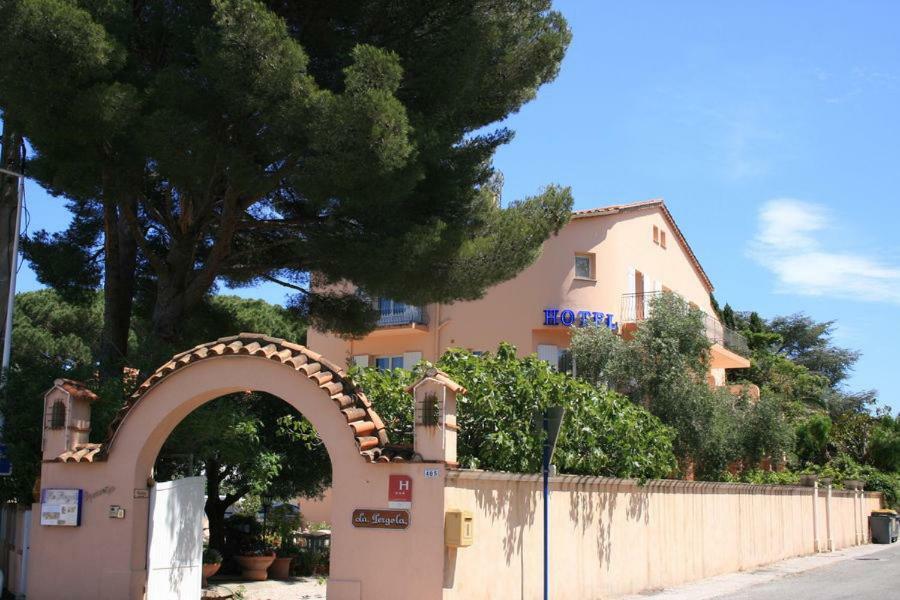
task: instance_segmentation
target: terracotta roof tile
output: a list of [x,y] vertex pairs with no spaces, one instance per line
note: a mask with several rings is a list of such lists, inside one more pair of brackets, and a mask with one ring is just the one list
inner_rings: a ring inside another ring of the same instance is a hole
[[91,462],[104,460],[105,456],[98,456],[102,449],[102,444],[96,443],[77,444],[73,450],[66,451],[58,456],[55,460],[57,462]]
[[92,402],[97,400],[98,396],[89,389],[87,387],[85,383],[69,379],[61,378],[55,380],[54,385],[61,388],[74,397],[78,399],[83,399]]
[[117,431],[128,414],[143,396],[170,374],[194,362],[224,355],[249,355],[276,361],[311,379],[335,404],[335,409],[342,412],[363,458],[370,462],[392,462],[408,460],[412,457],[412,449],[398,446],[389,447],[387,434],[383,422],[371,408],[371,403],[357,386],[347,378],[345,371],[303,346],[260,334],[243,333],[198,346],[175,356],[146,379],[131,396],[110,425],[107,441],[92,456],[99,454],[98,460],[105,458],[113,445]]
[[430,367],[425,373],[422,378],[412,385],[407,387],[407,391],[410,392],[424,380],[431,379],[439,382],[455,393],[460,394],[466,394],[467,390],[460,384],[455,381],[446,373],[435,367]]

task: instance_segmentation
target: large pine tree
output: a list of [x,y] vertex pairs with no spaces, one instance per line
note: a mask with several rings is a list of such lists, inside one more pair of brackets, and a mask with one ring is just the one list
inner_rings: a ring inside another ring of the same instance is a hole
[[571,35],[564,19],[544,0],[454,0],[392,1],[224,0],[104,2],[93,0],[0,0],[0,34],[5,50],[0,66],[0,109],[12,116],[37,154],[29,171],[50,191],[71,200],[73,225],[61,235],[37,234],[25,245],[42,281],[71,294],[105,285],[104,363],[111,374],[125,351],[133,298],[144,292],[158,337],[177,340],[180,321],[222,280],[237,286],[272,279],[299,288],[295,306],[320,327],[359,333],[374,325],[374,312],[354,294],[312,294],[305,284],[310,273],[319,273],[325,282],[348,281],[367,292],[415,303],[477,298],[490,286],[513,276],[535,259],[542,242],[565,223],[572,205],[569,190],[555,187],[501,209],[490,159],[513,134],[497,124],[534,97],[538,88],[555,77]]

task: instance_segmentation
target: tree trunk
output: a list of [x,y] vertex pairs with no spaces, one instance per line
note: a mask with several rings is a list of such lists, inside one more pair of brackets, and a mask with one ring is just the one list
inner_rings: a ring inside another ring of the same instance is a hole
[[104,267],[104,318],[100,352],[100,370],[103,377],[121,377],[126,358],[135,287],[135,280],[137,245],[133,233],[119,213],[117,202],[107,197],[104,201],[105,262]]
[[[19,233],[16,229],[16,222],[19,182],[17,177],[0,173],[0,349],[4,342],[8,303],[12,275],[16,259],[12,251],[14,242]],[[23,140],[22,135],[11,126],[8,117],[4,122],[0,152],[0,167],[20,174],[24,167],[22,144]]]
[[210,498],[206,501],[205,512],[208,520],[209,532],[209,547],[218,550],[222,552],[225,546],[225,512],[227,508],[221,501]]

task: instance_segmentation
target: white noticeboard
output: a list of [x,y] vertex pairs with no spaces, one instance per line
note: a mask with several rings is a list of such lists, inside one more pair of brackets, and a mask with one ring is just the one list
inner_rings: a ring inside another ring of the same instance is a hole
[[82,498],[84,492],[80,489],[43,489],[41,499],[41,526],[65,526],[76,527],[80,525]]

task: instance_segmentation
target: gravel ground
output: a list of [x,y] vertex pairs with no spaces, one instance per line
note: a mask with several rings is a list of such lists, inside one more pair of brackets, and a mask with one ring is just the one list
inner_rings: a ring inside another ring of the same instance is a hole
[[326,587],[323,579],[321,583],[315,578],[306,578],[299,577],[288,580],[247,581],[238,578],[212,578],[208,589],[204,590],[203,599],[221,599],[234,598],[237,591],[243,586],[245,600],[326,600]]

